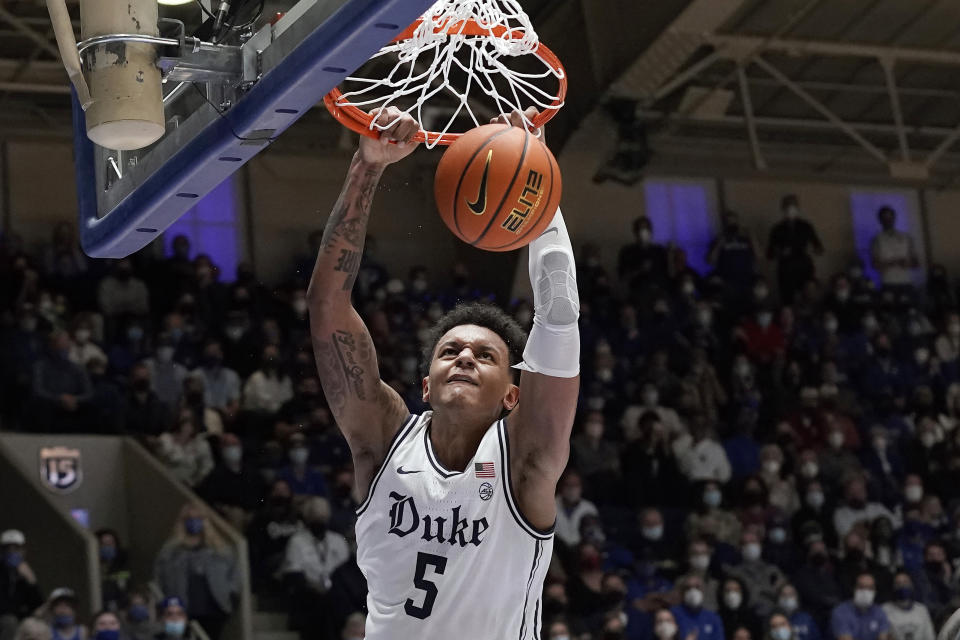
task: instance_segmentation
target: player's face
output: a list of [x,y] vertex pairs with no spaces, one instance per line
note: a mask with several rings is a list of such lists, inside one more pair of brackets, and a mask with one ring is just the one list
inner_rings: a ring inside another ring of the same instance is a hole
[[449,406],[470,407],[479,409],[488,408],[490,412],[498,416],[503,409],[514,409],[519,397],[519,390],[512,382],[508,349],[502,338],[492,330],[475,325],[461,325],[452,329],[442,336],[435,348],[429,374],[423,381],[423,399],[436,407]]

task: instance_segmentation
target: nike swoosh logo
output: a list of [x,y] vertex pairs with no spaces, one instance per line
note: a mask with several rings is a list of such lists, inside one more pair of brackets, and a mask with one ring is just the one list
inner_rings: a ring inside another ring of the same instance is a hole
[[398,474],[404,474],[402,475],[419,473],[423,470],[404,470],[401,465],[401,467],[396,468],[398,469],[396,470]]
[[551,227],[542,233],[542,234],[538,237],[541,238],[552,232],[553,233],[557,234],[559,233],[557,228],[555,227]]
[[486,206],[488,176],[493,150],[488,151],[485,166],[481,181],[477,198],[475,202],[467,201],[467,205],[474,214],[479,216],[484,214]]

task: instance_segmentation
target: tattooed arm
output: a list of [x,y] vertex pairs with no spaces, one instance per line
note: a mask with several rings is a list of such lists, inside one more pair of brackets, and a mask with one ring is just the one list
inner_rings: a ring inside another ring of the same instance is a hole
[[408,141],[420,129],[413,119],[392,108],[376,116],[384,123],[392,123],[379,140],[363,137],[350,166],[343,189],[327,223],[308,291],[312,340],[320,378],[329,406],[352,451],[357,479],[357,492],[362,498],[366,496],[370,482],[383,460],[390,441],[408,413],[402,397],[380,379],[374,345],[368,330],[351,303],[351,293],[359,268],[372,200],[380,178],[386,166],[407,156],[417,146]]

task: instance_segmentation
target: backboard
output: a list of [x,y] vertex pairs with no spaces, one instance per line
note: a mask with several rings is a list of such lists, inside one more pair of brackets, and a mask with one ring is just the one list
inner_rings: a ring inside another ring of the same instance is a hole
[[75,162],[78,194],[78,225],[82,249],[91,257],[122,258],[147,245],[195,204],[317,104],[332,89],[426,11],[434,0],[301,0],[273,24],[268,24],[238,45],[211,45],[174,33],[169,42],[179,42],[178,50],[189,54],[172,59],[160,47],[157,64],[164,70],[165,135],[153,145],[136,151],[114,151],[96,145],[87,138],[84,114],[74,92],[73,101]]

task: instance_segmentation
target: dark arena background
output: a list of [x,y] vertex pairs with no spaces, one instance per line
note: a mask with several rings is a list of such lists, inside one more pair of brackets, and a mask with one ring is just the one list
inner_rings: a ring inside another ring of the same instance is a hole
[[[940,0],[520,0],[543,41],[563,60],[569,84],[565,105],[544,129],[563,176],[562,207],[576,255],[582,380],[568,466],[557,487],[555,543],[540,601],[541,628],[522,637],[558,640],[935,640],[956,640],[960,602],[960,248],[960,2]],[[321,388],[311,343],[307,289],[326,225],[359,138],[335,121],[317,100],[270,140],[233,130],[243,165],[194,194],[180,217],[137,252],[96,259],[82,249],[85,135],[72,124],[71,87],[47,8],[41,0],[0,2],[0,640],[353,640],[364,637],[367,584],[356,563],[354,472],[350,454]],[[381,377],[417,413],[422,412],[422,348],[435,321],[461,301],[498,304],[527,331],[535,315],[525,252],[483,253],[454,237],[436,214],[432,185],[441,147],[421,150],[386,171],[376,192],[352,298],[375,343]],[[257,29],[300,11],[292,0],[246,0],[229,9],[223,42],[243,42]],[[186,81],[181,113],[167,118],[168,132],[209,108],[213,122],[243,108],[242,95],[224,96],[205,77]],[[158,8],[188,36],[212,42],[219,4],[198,0]],[[94,200],[149,162],[119,153],[88,176]],[[77,39],[88,0],[66,0]],[[332,12],[347,0],[301,0]],[[459,629],[462,640],[486,639],[481,630]],[[442,100],[429,117],[451,110]]]

